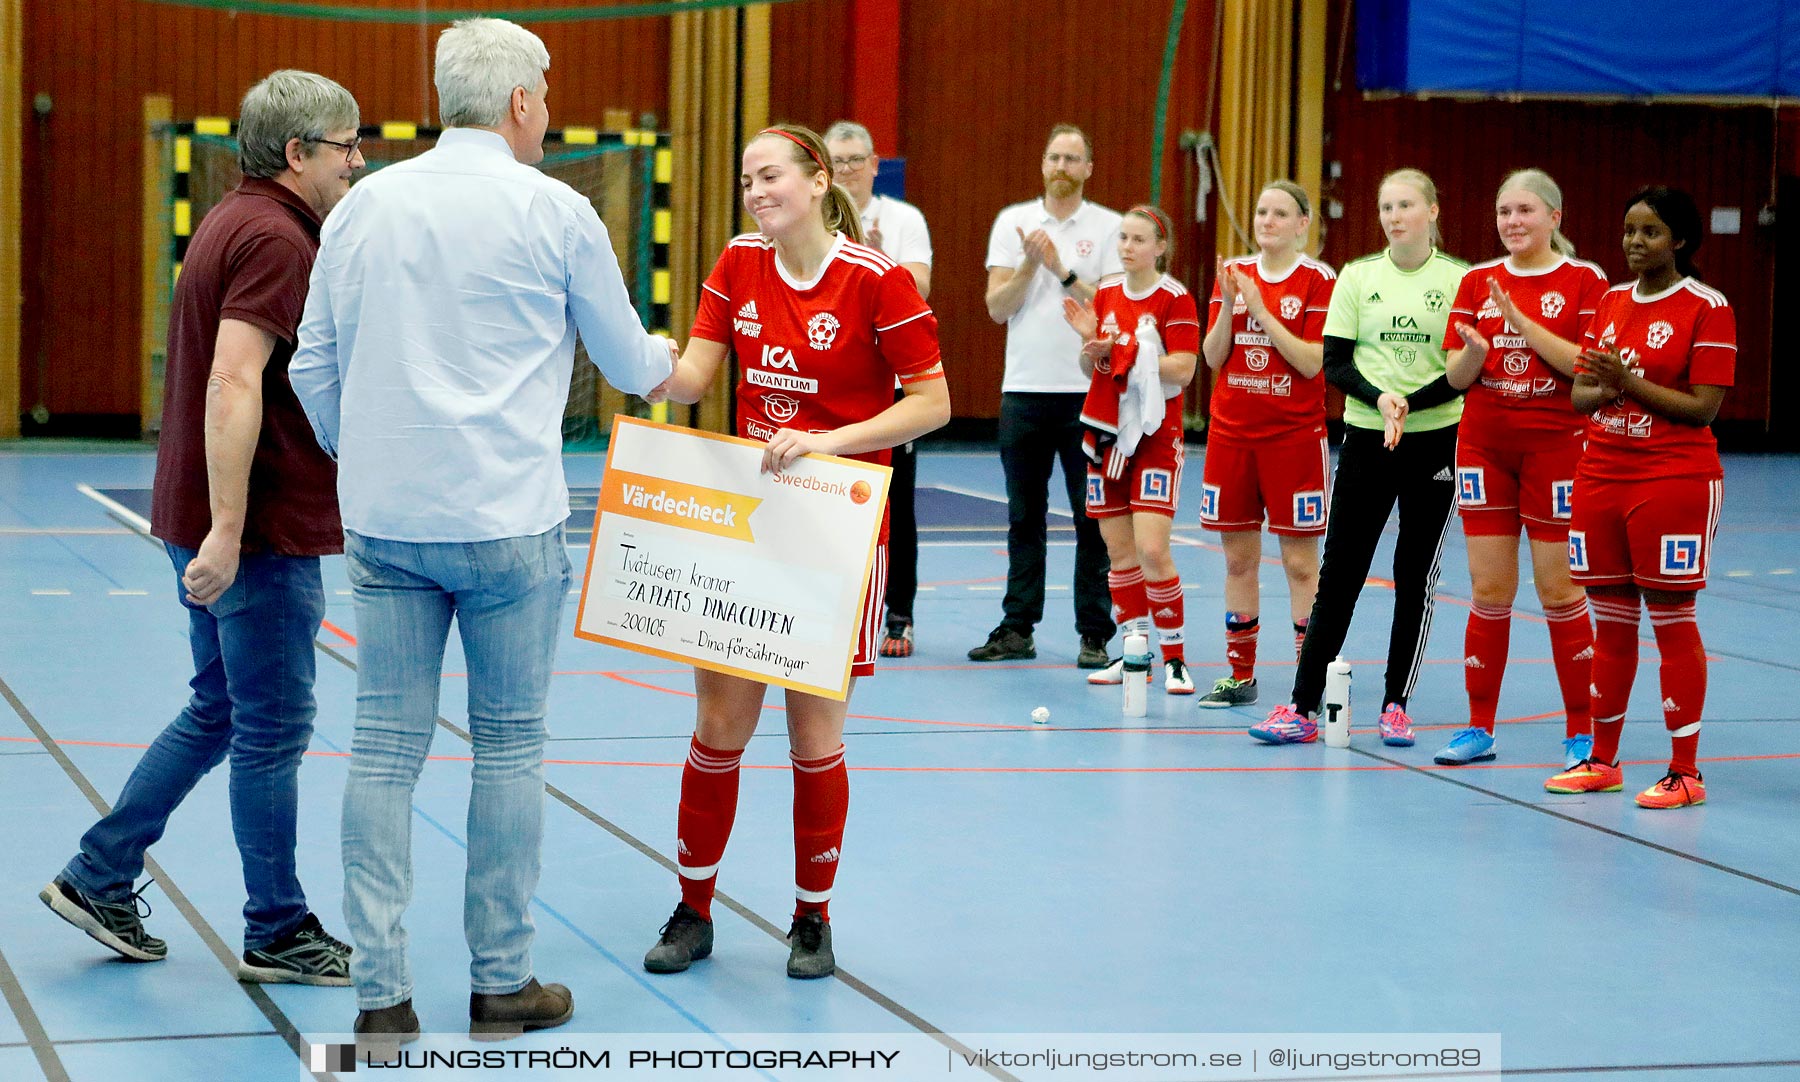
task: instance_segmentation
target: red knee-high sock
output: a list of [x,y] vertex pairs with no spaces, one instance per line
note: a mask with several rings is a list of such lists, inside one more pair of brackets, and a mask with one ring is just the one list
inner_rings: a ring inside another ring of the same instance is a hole
[[1639,595],[1631,589],[1627,592],[1590,593],[1589,598],[1595,621],[1595,650],[1591,674],[1590,697],[1594,742],[1592,759],[1611,765],[1616,761],[1626,709],[1638,662]]
[[1157,632],[1161,655],[1164,660],[1184,659],[1184,639],[1185,613],[1182,589],[1178,577],[1160,581],[1145,581],[1144,590],[1153,624]]
[[678,818],[678,864],[683,902],[708,919],[716,886],[717,870],[733,827],[738,798],[742,751],[725,751],[707,747],[695,737],[691,742],[689,755],[683,770]]
[[1107,576],[1114,608],[1115,621],[1119,626],[1123,635],[1135,632],[1149,634],[1149,600],[1146,594],[1146,582],[1140,566],[1121,570],[1111,570]]
[[1694,600],[1690,597],[1675,605],[1647,605],[1661,659],[1660,676],[1664,718],[1672,743],[1671,771],[1697,776],[1696,755],[1708,677],[1706,656],[1696,620]]
[[793,806],[797,905],[794,917],[816,911],[829,921],[828,904],[838,866],[847,814],[849,788],[842,744],[835,752],[821,758],[805,759],[790,754],[795,787]]
[[1259,617],[1253,614],[1227,612],[1225,616],[1226,657],[1232,671],[1232,679],[1247,681],[1253,679],[1256,661],[1259,626]]
[[1508,657],[1512,611],[1510,605],[1485,605],[1478,602],[1472,604],[1465,632],[1465,684],[1470,706],[1470,725],[1482,729],[1491,735],[1494,730],[1498,699]]
[[1553,662],[1565,707],[1565,738],[1588,734],[1591,727],[1589,687],[1592,681],[1592,666],[1595,653],[1593,628],[1586,596],[1568,605],[1546,609]]

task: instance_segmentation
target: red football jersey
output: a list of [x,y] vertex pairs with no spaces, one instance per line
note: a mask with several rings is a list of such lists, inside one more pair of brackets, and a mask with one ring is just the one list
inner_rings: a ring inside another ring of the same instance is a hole
[[[895,378],[904,383],[942,377],[936,319],[911,274],[879,251],[838,236],[813,282],[795,281],[779,263],[772,241],[754,233],[732,239],[705,282],[691,337],[729,344],[737,354],[742,377],[737,388],[737,435],[767,442],[780,427],[819,433],[873,418],[893,404]],[[845,456],[886,466],[889,450]]]
[[[1121,395],[1125,388],[1125,374],[1135,363],[1140,346],[1137,331],[1146,320],[1160,338],[1164,353],[1198,353],[1200,337],[1197,308],[1194,298],[1179,281],[1165,274],[1142,296],[1134,296],[1119,278],[1096,291],[1094,306],[1100,337],[1115,337],[1110,353],[1096,362],[1088,395],[1084,403],[1082,419],[1106,430],[1116,429]],[[1171,435],[1178,443],[1182,435],[1184,419],[1181,408],[1165,409],[1160,434]],[[1180,387],[1171,391],[1164,385],[1165,398],[1179,397]]]
[[1519,272],[1505,259],[1474,265],[1464,276],[1451,312],[1445,345],[1453,353],[1466,344],[1457,330],[1458,323],[1470,323],[1492,344],[1476,382],[1467,392],[1460,437],[1488,447],[1514,446],[1520,439],[1560,441],[1581,430],[1584,420],[1572,409],[1571,382],[1532,350],[1518,330],[1507,324],[1489,293],[1489,281],[1497,281],[1523,314],[1566,341],[1580,342],[1608,285],[1602,270],[1595,264],[1564,257],[1548,270]]
[[[1303,431],[1325,433],[1325,379],[1322,371],[1310,379],[1300,375],[1276,349],[1262,327],[1250,317],[1246,303],[1240,296],[1232,313],[1232,350],[1217,374],[1210,404],[1210,434],[1242,441],[1272,439]],[[1331,266],[1303,254],[1285,274],[1272,279],[1263,274],[1258,256],[1227,260],[1227,268],[1242,268],[1255,280],[1270,314],[1304,342],[1320,342],[1336,276]],[[1209,305],[1208,329],[1218,321],[1222,304],[1219,282],[1215,282]]]
[[[1689,277],[1654,297],[1637,297],[1634,282],[1614,287],[1603,296],[1583,341],[1586,347],[1617,350],[1628,369],[1651,382],[1685,391],[1697,386],[1732,386],[1734,379],[1736,348],[1735,316],[1723,294]],[[1685,424],[1655,413],[1622,395],[1588,417],[1587,445],[1577,475],[1603,479],[1722,478],[1722,468],[1710,427]]]

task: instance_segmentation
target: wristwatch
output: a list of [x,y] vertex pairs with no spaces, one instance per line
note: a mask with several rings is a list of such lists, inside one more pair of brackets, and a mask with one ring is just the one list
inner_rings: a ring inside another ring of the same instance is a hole
[[1076,283],[1078,279],[1077,273],[1071,269],[1066,277],[1061,280],[1060,286],[1065,289]]

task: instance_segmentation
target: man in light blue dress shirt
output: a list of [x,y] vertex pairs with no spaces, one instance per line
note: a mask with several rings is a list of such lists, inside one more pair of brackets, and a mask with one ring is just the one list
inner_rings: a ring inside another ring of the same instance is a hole
[[419,1031],[402,917],[411,895],[410,798],[432,740],[449,622],[457,618],[468,672],[468,714],[474,752],[464,913],[471,963],[471,1034],[491,1038],[562,1024],[572,1015],[572,997],[562,985],[540,985],[532,973],[529,905],[541,867],[544,719],[554,649],[571,576],[562,526],[570,511],[561,458],[561,423],[578,331],[603,375],[623,391],[642,395],[660,386],[672,371],[671,345],[641,329],[604,227],[588,199],[532,167],[543,158],[549,55],[537,35],[504,20],[473,18],[442,32],[434,72],[444,132],[434,150],[368,177],[346,195],[324,230],[289,377],[323,447],[338,459],[340,500],[359,641],[358,715],[342,819],[346,917],[356,945],[351,973],[360,1007],[355,1031],[374,1040],[411,1040]]

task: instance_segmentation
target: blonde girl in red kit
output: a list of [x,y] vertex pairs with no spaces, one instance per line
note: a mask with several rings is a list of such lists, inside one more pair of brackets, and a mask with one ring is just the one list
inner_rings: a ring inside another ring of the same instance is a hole
[[1591,752],[1588,688],[1594,639],[1586,595],[1570,579],[1567,548],[1575,474],[1585,437],[1585,419],[1575,412],[1571,399],[1573,358],[1557,351],[1541,356],[1501,308],[1507,304],[1535,322],[1544,332],[1570,342],[1579,341],[1608,287],[1600,267],[1574,258],[1574,247],[1561,232],[1562,195],[1554,181],[1539,169],[1512,172],[1502,183],[1496,197],[1496,226],[1507,256],[1470,267],[1453,303],[1447,340],[1449,384],[1467,393],[1457,443],[1456,484],[1472,582],[1472,604],[1465,635],[1464,668],[1471,719],[1434,758],[1439,764],[1458,765],[1495,759],[1497,702],[1507,664],[1513,604],[1519,580],[1518,538],[1522,527],[1528,539],[1536,594],[1549,627],[1552,659],[1565,709],[1564,762],[1571,767]]
[[[760,230],[731,240],[706,281],[690,339],[669,383],[669,399],[695,403],[711,384],[729,349],[735,349],[744,372],[736,391],[738,436],[765,441],[764,472],[779,473],[810,452],[886,464],[890,449],[941,427],[950,417],[950,401],[940,362],[936,321],[909,272],[861,240],[859,215],[849,194],[833,184],[829,156],[819,136],[802,126],[778,125],[754,135],[742,153],[742,200]],[[697,726],[681,781],[677,853],[682,899],[643,962],[651,973],[678,972],[710,954],[713,947],[712,896],[736,812],[740,760],[761,716],[767,685],[756,680],[696,669]],[[849,797],[842,736],[848,703],[788,690],[785,701],[793,768],[796,902],[787,972],[793,978],[821,978],[835,972],[828,904],[840,854]],[[879,616],[885,576],[885,516],[852,670],[853,677],[872,675],[879,643]],[[906,393],[894,401],[895,379]]]
[[[1109,585],[1116,620],[1126,634],[1156,631],[1168,695],[1190,695],[1195,689],[1184,658],[1184,603],[1179,578],[1169,548],[1185,452],[1181,393],[1196,371],[1199,334],[1197,306],[1186,288],[1165,272],[1173,251],[1172,224],[1161,208],[1141,204],[1122,216],[1117,247],[1125,276],[1100,287],[1091,305],[1064,298],[1064,316],[1083,341],[1079,363],[1092,381],[1081,412],[1087,455],[1086,512],[1097,521],[1109,555]],[[1122,684],[1124,658],[1087,677],[1092,684]]]
[[1337,275],[1330,266],[1303,253],[1310,225],[1310,202],[1304,189],[1288,179],[1266,183],[1256,204],[1253,228],[1259,255],[1219,261],[1202,349],[1207,364],[1215,373],[1203,471],[1201,525],[1218,533],[1227,568],[1224,587],[1226,656],[1231,671],[1198,700],[1199,707],[1215,709],[1255,704],[1259,695],[1255,673],[1260,627],[1260,575],[1263,522],[1278,539],[1288,590],[1296,657],[1313,607],[1319,576],[1319,540],[1326,532],[1329,500],[1323,329]]
[[1626,203],[1622,245],[1635,281],[1615,286],[1602,297],[1582,339],[1583,349],[1547,333],[1515,308],[1502,313],[1525,332],[1534,350],[1575,366],[1574,409],[1587,417],[1587,444],[1576,473],[1567,553],[1573,581],[1585,587],[1595,616],[1595,651],[1592,668],[1593,747],[1588,757],[1548,779],[1544,788],[1557,793],[1619,792],[1625,784],[1617,756],[1626,708],[1637,670],[1640,606],[1647,607],[1660,659],[1662,710],[1672,755],[1665,776],[1635,798],[1641,808],[1668,809],[1705,803],[1706,789],[1697,766],[1697,747],[1707,684],[1707,660],[1695,616],[1695,596],[1704,587],[1723,498],[1723,470],[1710,427],[1735,376],[1736,320],[1725,296],[1700,282],[1692,260],[1704,234],[1693,198],[1676,188],[1652,187],[1635,194]]

